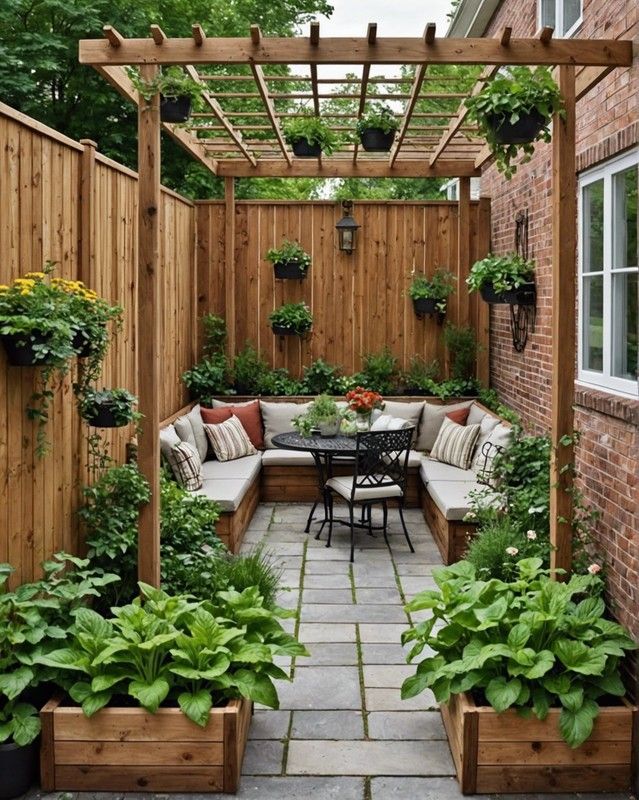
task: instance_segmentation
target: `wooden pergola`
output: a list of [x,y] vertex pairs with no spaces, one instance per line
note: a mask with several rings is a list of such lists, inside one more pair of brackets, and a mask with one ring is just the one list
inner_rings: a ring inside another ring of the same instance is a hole
[[[138,451],[139,468],[151,485],[152,501],[142,509],[139,531],[139,578],[157,586],[160,579],[159,439],[160,331],[159,275],[160,133],[163,129],[213,174],[225,177],[227,212],[234,207],[234,177],[413,177],[459,177],[459,263],[469,259],[468,220],[470,181],[490,159],[490,152],[469,123],[463,98],[477,93],[505,65],[553,66],[564,101],[566,115],[553,119],[552,170],[553,347],[552,396],[551,536],[553,567],[571,569],[572,447],[560,444],[573,430],[575,348],[576,202],[575,144],[575,104],[614,68],[632,65],[632,41],[555,39],[551,28],[543,28],[535,38],[513,38],[509,27],[492,39],[454,39],[437,37],[435,24],[429,22],[422,37],[386,38],[377,36],[377,24],[370,23],[365,37],[321,37],[319,23],[314,22],[307,37],[265,37],[255,25],[246,38],[209,38],[200,25],[192,25],[192,38],[170,38],[156,25],[151,26],[149,38],[127,39],[107,25],[103,39],[80,41],[80,62],[94,67],[123,95],[138,105],[139,159],[138,314],[144,324],[139,326],[137,347],[139,408],[144,416]],[[279,110],[280,100],[308,102],[316,115],[325,116],[335,130],[352,129],[369,101],[390,100],[403,103],[396,140],[390,154],[363,153],[356,144],[343,145],[331,158],[295,159],[284,139],[281,122],[298,111]],[[138,67],[142,78],[151,81],[162,66],[181,65],[190,76],[203,84],[206,111],[196,114],[187,127],[161,123],[158,94],[149,104],[141,100],[124,67]],[[431,81],[429,69],[437,65],[477,65],[483,67],[464,92],[441,92],[441,75]],[[325,79],[317,76],[320,65],[345,65],[361,72],[356,78]],[[322,100],[352,100],[355,111],[323,115]],[[405,65],[412,70],[410,79],[371,74],[385,65]],[[261,103],[260,111],[225,109],[230,101],[234,109],[242,102]],[[436,112],[418,111],[428,99],[439,100]],[[348,93],[330,93],[329,85],[348,85]],[[283,84],[303,87],[282,94],[277,91]],[[301,64],[309,67],[309,76],[294,73]],[[233,214],[227,213],[227,224],[232,232]],[[294,69],[285,75],[282,66]]]

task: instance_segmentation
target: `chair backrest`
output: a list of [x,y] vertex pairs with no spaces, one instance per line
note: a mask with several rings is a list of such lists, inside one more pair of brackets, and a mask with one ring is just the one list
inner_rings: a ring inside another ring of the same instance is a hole
[[354,497],[356,489],[367,488],[381,488],[394,485],[399,485],[404,493],[406,487],[409,452],[414,432],[414,426],[395,430],[388,430],[361,432],[357,433],[355,467],[352,493]]

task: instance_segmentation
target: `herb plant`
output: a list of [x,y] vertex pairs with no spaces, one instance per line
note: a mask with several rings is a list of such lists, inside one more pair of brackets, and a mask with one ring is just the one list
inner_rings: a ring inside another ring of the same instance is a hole
[[296,262],[302,272],[306,272],[311,264],[311,257],[301,246],[298,242],[294,242],[284,239],[281,246],[278,248],[269,249],[266,255],[266,259],[272,263]]
[[401,378],[401,382],[407,391],[432,392],[435,384],[440,373],[440,366],[437,359],[427,363],[424,358],[418,355],[413,355],[410,360],[409,368],[402,373]]
[[552,580],[539,557],[519,560],[515,580],[478,580],[475,567],[466,560],[434,571],[433,576],[439,589],[421,592],[405,607],[409,613],[425,610],[432,612],[430,618],[405,632],[401,640],[415,643],[409,655],[411,661],[427,647],[436,653],[419,662],[415,675],[407,679],[402,686],[402,698],[413,697],[428,688],[432,690],[438,702],[447,702],[452,694],[472,692],[480,703],[485,699],[498,713],[514,707],[522,716],[534,715],[543,721],[552,707],[560,708],[559,727],[562,738],[572,747],[577,747],[589,738],[599,710],[599,699],[606,697],[623,697],[626,691],[620,677],[619,663],[626,653],[637,647],[622,627],[606,618],[604,601],[596,595],[602,590],[597,575],[574,575],[565,583]]
[[301,415],[296,416],[293,420],[293,426],[304,436],[310,435],[312,430],[323,423],[329,423],[341,420],[342,414],[339,409],[335,400],[327,395],[319,395],[311,404],[307,412]]
[[201,321],[204,336],[203,349],[205,356],[222,352],[225,346],[227,339],[227,328],[225,320],[221,317],[214,314],[206,314],[202,316]]
[[484,286],[490,284],[496,293],[501,293],[514,290],[526,283],[533,280],[535,267],[534,262],[530,261],[515,253],[510,253],[501,256],[490,254],[486,257],[474,263],[466,280],[470,291],[479,291]]
[[228,393],[230,372],[227,358],[224,353],[210,354],[198,362],[190,369],[183,373],[182,380],[189,390],[191,399],[206,405],[211,405],[212,398],[218,395]]
[[281,306],[270,314],[269,321],[272,326],[275,325],[290,329],[299,335],[306,333],[312,328],[313,319],[309,307],[303,302],[298,303],[288,303]]
[[307,141],[309,145],[319,145],[324,154],[330,156],[340,145],[340,139],[326,124],[322,119],[309,112],[309,113],[289,119],[283,127],[285,140],[290,144],[303,139]]
[[358,384],[381,394],[392,395],[396,389],[400,378],[399,361],[387,346],[377,353],[366,353],[362,359],[362,370],[353,378]]
[[248,342],[243,349],[237,353],[234,359],[233,364],[234,387],[238,393],[255,394],[259,394],[262,389],[264,379],[269,371],[269,367],[267,363],[258,351]]
[[180,66],[170,66],[161,69],[154,81],[147,81],[141,78],[138,70],[132,69],[127,70],[130,78],[135,87],[148,104],[155,94],[159,93],[168,98],[188,97],[195,101],[200,98],[204,90],[201,84],[187,75]]
[[553,79],[548,68],[539,67],[534,70],[524,66],[512,66],[503,71],[491,81],[487,82],[481,92],[465,100],[471,118],[477,122],[481,133],[485,138],[495,158],[497,167],[508,180],[515,172],[517,167],[512,162],[522,150],[524,155],[521,164],[530,161],[535,145],[531,142],[520,144],[505,144],[499,141],[499,126],[504,120],[513,124],[523,117],[536,112],[543,121],[543,125],[535,137],[535,141],[550,142],[550,124],[553,114],[563,111],[563,104],[558,86]]
[[301,382],[291,377],[286,368],[276,368],[266,372],[262,379],[261,388],[261,393],[265,395],[278,396],[294,396],[302,393],[302,386]]
[[470,326],[457,326],[449,322],[444,326],[444,342],[448,351],[450,360],[450,376],[453,380],[466,381],[473,378],[474,374],[479,346],[477,342],[475,331]]
[[428,279],[425,275],[415,274],[408,289],[409,296],[413,299],[433,299],[438,301],[436,306],[439,313],[444,313],[446,309],[446,303],[448,296],[454,292],[455,277],[450,271],[440,268],[434,271],[432,278]]
[[399,120],[391,108],[387,105],[379,103],[371,103],[367,112],[356,124],[356,131],[360,136],[368,129],[379,129],[386,134],[397,130],[399,126]]
[[515,519],[507,514],[493,514],[482,526],[480,533],[470,539],[465,559],[475,567],[477,577],[483,580],[496,579],[506,581],[516,579],[518,572],[517,564],[522,558],[540,558],[545,569],[550,565],[550,539],[545,530],[536,531],[532,526],[533,522],[528,523],[531,527],[524,531]]
[[340,379],[340,368],[329,364],[320,358],[310,364],[311,365],[304,368],[302,393],[312,395],[329,394],[335,394],[339,395],[344,393]]

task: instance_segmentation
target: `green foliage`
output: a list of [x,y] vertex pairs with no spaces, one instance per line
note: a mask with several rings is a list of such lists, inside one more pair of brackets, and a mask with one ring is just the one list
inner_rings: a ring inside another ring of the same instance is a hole
[[301,382],[291,377],[286,368],[277,368],[269,371],[263,376],[261,387],[261,393],[265,395],[278,396],[295,396],[303,393],[303,387]]
[[418,663],[416,674],[404,681],[401,697],[410,698],[427,689],[432,690],[438,702],[446,702],[452,694],[471,692],[485,699],[498,713],[514,707],[524,716],[531,713],[543,720],[551,707],[560,707],[559,728],[563,739],[574,748],[588,739],[599,710],[598,699],[612,696],[622,697],[625,693],[618,664],[625,653],[637,647],[622,627],[606,618],[604,601],[596,596],[602,589],[600,579],[592,575],[575,575],[566,583],[552,580],[538,558],[519,560],[516,577],[513,581],[478,580],[475,566],[465,561],[434,571],[433,576],[439,589],[419,593],[405,608],[410,613],[430,609],[431,617],[402,635],[403,643],[415,642],[409,656],[411,661],[427,647],[436,653]]
[[282,570],[271,557],[262,545],[258,545],[249,552],[235,556],[227,552],[217,551],[214,566],[209,573],[209,582],[205,592],[192,592],[200,598],[214,597],[217,592],[224,590],[234,589],[240,593],[251,587],[257,587],[259,594],[263,599],[265,607],[271,609],[275,608],[282,575]]
[[437,268],[429,280],[425,275],[415,274],[408,289],[409,296],[413,299],[434,299],[439,301],[437,304],[437,310],[444,313],[446,309],[446,303],[448,296],[454,292],[455,276],[449,271],[443,268]]
[[517,576],[517,564],[519,560],[533,557],[541,559],[544,568],[548,568],[550,560],[550,545],[548,536],[543,532],[538,533],[532,527],[524,532],[512,516],[495,513],[483,524],[480,534],[471,538],[465,557],[475,568],[477,577],[483,580],[497,579],[502,581],[515,580]]
[[253,348],[251,344],[246,344],[244,348],[235,356],[233,365],[234,385],[237,393],[257,394],[262,393],[264,382],[269,372],[269,367],[267,363],[258,351]]
[[269,321],[271,325],[278,325],[293,330],[296,334],[301,335],[309,331],[312,327],[313,319],[309,307],[303,302],[295,303],[291,302],[283,305],[271,312],[269,316]]
[[228,361],[224,353],[218,353],[205,357],[182,375],[182,380],[189,390],[191,398],[205,405],[210,405],[214,396],[227,393],[229,381],[229,372]]
[[392,353],[387,345],[377,353],[366,353],[362,359],[362,371],[353,377],[356,384],[384,395],[391,395],[395,392],[400,381],[399,361]]
[[526,259],[515,253],[510,253],[501,256],[490,254],[486,257],[474,263],[466,280],[470,291],[478,291],[487,284],[492,284],[495,292],[500,293],[511,291],[518,288],[522,285],[533,280],[535,267],[534,262]]
[[330,156],[341,145],[341,140],[327,125],[321,118],[316,116],[311,112],[307,112],[303,116],[293,117],[283,125],[283,131],[286,141],[290,144],[303,139],[307,141],[309,145],[320,145],[323,154]]
[[426,362],[424,358],[417,355],[413,355],[410,361],[409,368],[401,374],[401,381],[407,391],[414,390],[421,392],[433,393],[438,378],[440,374],[440,366],[437,358],[430,362]]
[[433,385],[432,390],[433,395],[445,400],[462,397],[475,397],[482,386],[477,379],[471,377],[467,379],[449,379]]
[[123,388],[97,390],[92,388],[87,388],[80,400],[79,409],[81,415],[87,422],[96,414],[103,409],[113,414],[117,427],[124,426],[132,422],[138,422],[141,418],[141,414],[134,409],[138,399],[127,390]]
[[40,731],[39,711],[30,703],[30,692],[41,683],[52,679],[51,670],[39,663],[39,658],[57,648],[74,622],[75,616],[88,600],[97,596],[110,584],[119,580],[116,575],[103,573],[90,567],[88,561],[63,553],[57,553],[48,561],[43,563],[44,578],[34,582],[22,584],[13,591],[8,591],[7,582],[12,570],[10,564],[0,564],[0,743],[10,740],[23,747],[34,741]]
[[398,129],[399,125],[399,120],[392,109],[388,105],[381,103],[371,103],[365,115],[356,123],[356,131],[361,136],[366,129],[375,128],[380,129],[383,133],[387,134]]
[[298,242],[294,242],[284,239],[280,247],[269,249],[266,254],[266,259],[272,263],[297,262],[301,271],[305,272],[311,266],[311,255],[307,254]]
[[180,66],[169,66],[161,69],[152,81],[148,81],[142,78],[138,70],[133,68],[126,70],[133,84],[140,94],[148,103],[158,93],[167,98],[189,97],[193,101],[197,100],[202,96],[204,89],[200,82],[193,80]]
[[483,387],[478,391],[478,399],[480,403],[500,416],[504,420],[510,423],[516,427],[521,427],[521,419],[517,413],[502,403],[495,389]]
[[295,638],[285,632],[278,620],[279,613],[266,608],[255,586],[240,593],[232,590],[218,593],[211,602],[195,602],[185,596],[172,596],[144,584],[139,584],[142,596],[129,605],[113,609],[113,616],[107,619],[87,609],[78,613],[72,637],[68,645],[42,658],[44,663],[78,678],[69,688],[70,696],[81,705],[85,715],[91,716],[117,696],[127,697],[153,714],[161,705],[177,703],[187,717],[202,727],[207,724],[211,708],[231,698],[245,697],[273,708],[279,707],[273,679],[289,680],[288,675],[273,663],[278,655],[307,655],[306,650]]
[[343,415],[334,399],[325,394],[317,396],[311,404],[307,412],[297,416],[293,419],[293,425],[303,436],[307,436],[311,434],[312,429],[316,428],[323,423],[333,423],[338,424],[341,420]]
[[449,353],[451,378],[456,381],[469,381],[473,379],[479,347],[474,330],[468,326],[457,326],[449,322],[444,326],[444,342]]
[[217,354],[224,349],[227,339],[227,328],[225,320],[221,317],[210,313],[202,316],[201,321],[203,329],[204,335],[203,351],[205,355]]
[[485,138],[494,156],[498,168],[508,180],[515,172],[517,168],[511,161],[523,150],[522,164],[530,161],[534,148],[534,143],[517,144],[504,144],[497,141],[491,119],[505,120],[513,124],[531,112],[536,110],[543,118],[545,124],[535,138],[535,141],[550,142],[550,124],[553,114],[557,112],[565,113],[560,91],[547,67],[538,67],[534,70],[523,66],[515,66],[502,70],[497,77],[485,84],[481,92],[464,100],[471,118],[477,122],[481,133]]
[[341,369],[337,366],[331,365],[320,358],[313,362],[308,366],[304,366],[303,387],[302,393],[311,395],[326,394],[341,394],[345,391],[342,386],[340,375]]

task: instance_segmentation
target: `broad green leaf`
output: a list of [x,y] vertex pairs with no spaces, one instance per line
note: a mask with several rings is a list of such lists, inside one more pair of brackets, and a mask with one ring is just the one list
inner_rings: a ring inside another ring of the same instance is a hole
[[401,699],[408,699],[416,696],[429,687],[432,676],[430,673],[423,672],[425,673],[418,673],[405,679],[401,688]]
[[586,699],[581,707],[574,711],[569,710],[566,708],[562,709],[559,719],[559,726],[562,736],[565,740],[572,748],[576,748],[585,742],[592,732],[594,722],[599,710],[597,703],[591,700]]
[[165,678],[157,677],[151,682],[146,682],[135,680],[130,683],[128,689],[129,693],[139,701],[142,706],[152,713],[155,713],[168,694],[170,687],[168,682]]
[[507,643],[514,650],[519,650],[525,647],[531,635],[531,630],[529,626],[523,623],[519,623],[512,628],[509,633]]
[[584,699],[584,691],[583,687],[575,684],[573,684],[568,692],[559,695],[559,699],[563,707],[575,713],[583,705]]
[[605,609],[604,601],[598,597],[589,597],[578,603],[573,613],[581,622],[593,622],[604,615]]
[[86,697],[82,703],[82,708],[83,712],[88,718],[108,704],[112,697],[112,693],[108,691],[102,691],[104,692],[93,693]]
[[593,679],[593,683],[606,694],[613,696],[623,697],[626,693],[626,689],[622,680],[618,673],[613,673]]
[[26,746],[36,739],[40,732],[41,726],[39,717],[35,708],[28,704],[18,704],[13,709],[13,730],[12,737],[16,744],[20,746]]
[[554,643],[553,650],[555,654],[566,668],[584,675],[599,675],[604,671],[606,663],[606,654],[596,647],[588,647],[582,642],[565,639],[562,639]]
[[[12,736],[13,732],[13,721],[8,722],[0,723],[0,744],[6,741]],[[0,581],[0,586],[2,585]]]
[[233,678],[242,695],[276,710],[279,706],[279,701],[277,696],[277,692],[269,676],[261,674],[256,674],[248,670],[241,669],[234,674]]
[[233,652],[233,660],[250,663],[271,662],[272,658],[271,652],[268,646],[258,643],[248,643]]
[[110,689],[125,678],[121,675],[115,674],[105,674],[94,677],[91,683],[91,688],[92,692],[101,692]]
[[4,694],[8,700],[12,700],[18,697],[23,690],[31,683],[34,677],[34,671],[25,665],[4,674],[0,674],[0,694]]
[[476,617],[482,624],[479,627],[483,629],[496,625],[506,614],[508,610],[508,605],[505,597],[501,596],[487,607],[474,610]]
[[91,686],[87,681],[78,681],[71,686],[69,690],[69,694],[76,703],[82,704],[86,698],[91,696],[93,693]]
[[523,675],[530,680],[537,680],[548,673],[555,663],[555,658],[552,652],[548,650],[543,650],[536,654],[536,659],[533,664],[529,668],[522,671]]
[[515,679],[508,681],[502,677],[498,677],[491,680],[488,684],[485,691],[486,697],[491,706],[499,713],[504,711],[514,704],[517,700],[522,688],[521,680]]
[[540,720],[544,720],[547,716],[550,708],[550,699],[548,694],[541,686],[536,686],[532,688],[533,711]]
[[38,661],[43,664],[52,667],[79,671],[84,672],[84,669],[81,663],[82,658],[82,654],[70,648],[63,648],[51,652],[46,655],[39,658]]
[[202,689],[192,693],[186,692],[181,693],[178,698],[178,702],[181,709],[186,716],[201,727],[205,727],[209,719],[209,715],[212,705],[212,699],[209,691]]

